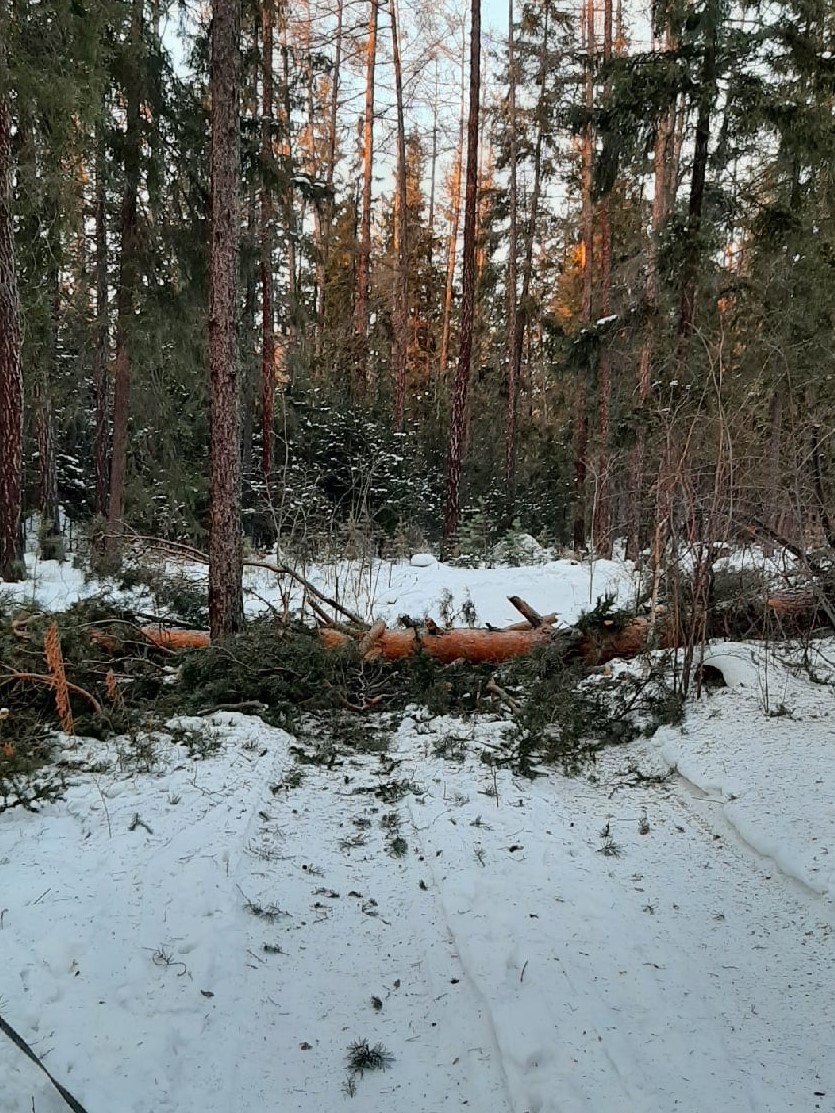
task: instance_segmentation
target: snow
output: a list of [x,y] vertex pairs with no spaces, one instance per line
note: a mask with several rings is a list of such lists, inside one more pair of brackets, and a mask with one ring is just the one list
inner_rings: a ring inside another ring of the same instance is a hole
[[[458,567],[441,562],[429,554],[421,554],[404,561],[360,560],[304,565],[296,569],[319,589],[368,620],[383,618],[392,623],[402,614],[444,622],[443,609],[458,615],[464,603],[473,603],[479,624],[507,625],[521,618],[506,596],[519,595],[542,614],[555,612],[567,623],[573,622],[582,610],[595,606],[596,598],[610,592],[626,606],[635,594],[634,569],[630,563],[599,560],[592,565],[573,559],[554,560],[523,567]],[[155,605],[148,590],[121,591],[87,576],[69,562],[40,561],[31,553],[25,557],[29,578],[21,583],[1,585],[0,593],[24,605],[58,612],[80,598],[91,597],[106,588],[111,597],[147,610]],[[265,567],[247,567],[244,575],[246,613],[253,615],[282,606],[282,592],[288,592],[293,606],[300,603],[303,592],[301,586]],[[206,585],[206,566],[168,559],[159,566],[168,573]]]
[[[771,1113],[835,1109],[835,1024],[833,735],[832,642],[820,641],[807,673],[760,645],[725,643],[706,655],[728,682],[691,706],[683,725],[601,755],[587,775],[571,779],[552,772],[528,782],[483,758],[499,753],[507,724],[498,718],[432,718],[417,707],[404,716],[387,753],[343,753],[333,770],[295,761],[296,739],[240,713],[178,720],[155,734],[144,772],[129,757],[132,741],[63,740],[65,758],[81,764],[62,799],[33,814],[14,808],[0,816],[0,1011],[90,1113],[240,1113],[278,1108],[304,1113],[350,1108],[381,1113],[397,1103],[410,1113],[466,1109],[487,1113],[704,1113],[708,1110]],[[435,614],[445,590],[458,608],[469,594],[481,620],[501,624],[516,618],[508,593],[570,620],[608,587],[627,598],[633,579],[629,565],[562,560],[531,568],[457,569],[443,564],[349,565],[307,571],[375,614]],[[0,1032],[0,1113],[65,1113],[66,1107],[46,1077]],[[347,1047],[360,1039],[384,1045],[394,1062],[355,1079],[356,1097],[345,1095]],[[71,566],[39,566],[36,594],[64,605],[86,587]],[[174,728],[202,734],[205,759],[191,756]],[[276,590],[265,570],[253,570],[254,590]],[[634,770],[671,773],[663,783],[640,781]],[[407,844],[403,857],[392,853],[395,836]]]

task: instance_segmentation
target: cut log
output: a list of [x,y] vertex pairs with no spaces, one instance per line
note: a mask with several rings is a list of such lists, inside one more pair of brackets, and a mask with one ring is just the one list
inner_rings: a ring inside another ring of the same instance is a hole
[[206,648],[210,643],[210,636],[208,631],[201,631],[172,629],[159,626],[155,627],[141,627],[141,634],[150,642],[158,647],[173,650],[180,650],[190,648]]
[[[438,633],[431,633],[413,629],[399,630],[386,629],[375,639],[373,647],[381,657],[391,660],[405,658],[417,652],[422,652],[445,664],[461,659],[474,663],[484,662],[495,663],[528,653],[534,646],[547,644],[553,636],[553,631],[548,627],[533,629],[529,627],[525,630],[495,630],[458,628]],[[351,641],[347,636],[326,627],[319,632],[325,647],[334,648]]]

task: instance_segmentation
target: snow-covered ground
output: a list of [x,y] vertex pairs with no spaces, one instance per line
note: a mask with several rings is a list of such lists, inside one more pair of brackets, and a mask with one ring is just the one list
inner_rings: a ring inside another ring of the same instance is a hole
[[[301,565],[296,568],[316,587],[366,620],[383,618],[392,623],[403,614],[465,624],[470,603],[476,624],[504,625],[520,620],[519,614],[506,599],[509,594],[519,595],[543,614],[555,613],[570,624],[582,610],[594,607],[597,598],[611,592],[624,603],[635,597],[635,573],[631,563],[600,560],[590,565],[573,559],[552,560],[541,564],[512,568],[503,566],[472,569],[440,563],[427,553],[397,562],[377,560]],[[114,599],[147,609],[154,606],[153,595],[145,590],[119,591],[86,576],[70,562],[40,561],[33,553],[26,553],[28,580],[15,584],[0,584],[0,594],[23,605],[57,612],[77,600],[97,594],[106,587]],[[246,567],[244,576],[245,608],[250,616],[271,609],[282,609],[287,594],[291,606],[298,606],[304,593],[300,584],[265,567]],[[169,560],[158,565],[166,574],[205,585],[207,577],[205,565]]]
[[[835,691],[751,645],[728,645],[710,651],[729,683],[690,708],[685,724],[601,756],[587,776],[569,779],[553,773],[528,782],[481,760],[502,738],[501,720],[429,719],[419,708],[403,718],[388,754],[343,755],[333,770],[295,762],[292,737],[249,717],[224,713],[182,724],[211,735],[218,748],[201,761],[161,734],[148,773],[119,761],[118,745],[66,739],[67,756],[99,770],[75,777],[64,799],[33,815],[16,808],[0,815],[0,1011],[90,1113],[260,1113],[275,1109],[312,1113],[355,1107],[365,1113],[467,1109],[488,1113],[712,1113],[835,1110],[835,717]],[[518,592],[541,611],[558,610],[569,622],[589,599],[589,568],[563,561],[530,569],[460,569],[381,565],[372,591],[378,613],[434,614],[444,587],[459,605],[468,590],[481,620],[499,624],[517,617],[504,596]],[[44,1075],[0,1032],[0,1112],[66,1113],[66,1105]],[[365,1039],[394,1057],[387,1070],[356,1076],[352,1098],[345,1064],[349,1046]],[[591,601],[608,583],[629,591],[629,567],[597,565]],[[79,588],[65,565],[67,603]],[[822,657],[814,675],[832,675]],[[640,778],[668,772],[661,784]]]

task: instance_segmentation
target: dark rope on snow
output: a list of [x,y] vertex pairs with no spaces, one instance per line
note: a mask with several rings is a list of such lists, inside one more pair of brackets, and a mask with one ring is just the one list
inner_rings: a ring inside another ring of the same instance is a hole
[[0,1030],[29,1058],[44,1072],[70,1109],[75,1113],[88,1113],[78,1101],[50,1072],[30,1046],[4,1018],[0,1015]]

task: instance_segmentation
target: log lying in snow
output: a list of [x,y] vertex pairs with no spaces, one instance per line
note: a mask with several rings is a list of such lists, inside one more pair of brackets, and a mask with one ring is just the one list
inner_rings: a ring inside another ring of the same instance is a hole
[[[610,633],[603,630],[592,636],[583,636],[571,629],[557,630],[546,621],[554,616],[545,616],[546,624],[534,627],[529,622],[503,629],[455,628],[447,630],[387,629],[381,621],[355,637],[330,627],[321,628],[319,633],[325,647],[334,648],[356,642],[364,659],[397,660],[422,652],[445,665],[459,659],[474,663],[497,663],[526,654],[535,648],[559,642],[566,660],[581,660],[590,665],[605,663],[613,659],[635,657],[647,648],[650,631],[649,619],[640,615],[626,629]],[[204,648],[210,644],[209,633],[202,631],[190,631],[150,626],[142,628],[141,633],[149,642],[166,649]],[[670,648],[674,640],[656,625],[656,648]]]
[[[462,659],[475,663],[485,662],[496,663],[530,652],[535,646],[547,644],[555,633],[551,627],[530,628],[523,630],[497,630],[458,628],[436,633],[412,629],[398,630],[384,629],[373,640],[364,655],[367,660],[379,657],[390,660],[404,658],[422,652],[445,664]],[[320,633],[324,646],[332,648],[349,643],[352,639],[347,635],[329,628],[323,628]]]

